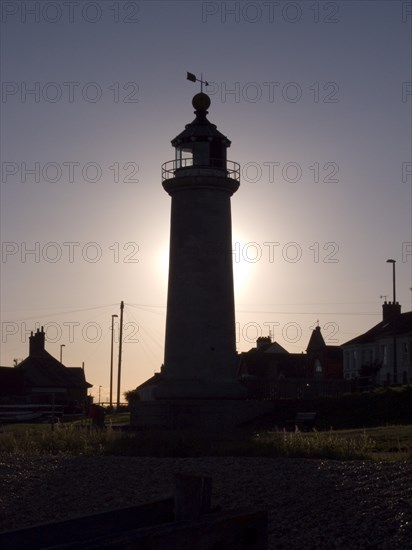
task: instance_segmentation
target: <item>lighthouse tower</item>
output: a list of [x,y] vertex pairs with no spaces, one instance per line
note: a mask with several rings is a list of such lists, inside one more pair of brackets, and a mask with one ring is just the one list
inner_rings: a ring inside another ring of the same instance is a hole
[[164,362],[161,371],[137,389],[139,399],[131,405],[131,424],[138,427],[228,429],[268,412],[271,406],[271,402],[246,400],[246,389],[238,381],[238,360],[236,350],[231,227],[231,197],[239,188],[240,167],[237,163],[227,160],[227,150],[231,142],[207,118],[210,98],[202,92],[195,95],[192,102],[196,117],[172,142],[176,157],[162,165],[162,185],[171,198],[170,252]]
[[175,159],[162,165],[163,188],[171,197],[171,215],[169,273],[164,364],[162,371],[162,380],[155,394],[157,399],[236,399],[244,396],[244,391],[237,379],[237,367],[232,256],[231,213],[230,197],[239,189],[239,164],[227,160],[227,149],[232,142],[207,119],[210,97],[204,93],[198,93],[192,99],[196,117],[172,142],[175,152]]

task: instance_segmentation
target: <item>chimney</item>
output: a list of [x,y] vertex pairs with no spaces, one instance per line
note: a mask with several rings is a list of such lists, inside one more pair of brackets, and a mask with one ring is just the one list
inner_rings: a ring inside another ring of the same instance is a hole
[[261,349],[264,345],[271,344],[271,337],[269,336],[265,337],[261,337],[257,338],[256,344],[256,348],[259,349]]
[[36,333],[31,332],[31,336],[29,338],[29,356],[33,357],[40,356],[44,353],[45,349],[45,333],[42,325],[41,330],[37,329]]
[[401,305],[397,302],[386,302],[386,301],[382,304],[383,316],[383,321],[390,321],[396,317],[401,314]]

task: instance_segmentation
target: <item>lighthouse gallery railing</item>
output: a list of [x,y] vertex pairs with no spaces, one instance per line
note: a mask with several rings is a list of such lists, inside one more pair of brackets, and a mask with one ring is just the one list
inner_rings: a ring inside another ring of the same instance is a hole
[[167,161],[162,166],[162,181],[167,180],[175,177],[179,174],[179,177],[184,177],[184,168],[209,168],[222,170],[226,176],[240,182],[240,164],[229,160],[224,161],[221,159],[210,159],[208,164],[194,164],[192,158],[188,158],[184,159],[178,159]]

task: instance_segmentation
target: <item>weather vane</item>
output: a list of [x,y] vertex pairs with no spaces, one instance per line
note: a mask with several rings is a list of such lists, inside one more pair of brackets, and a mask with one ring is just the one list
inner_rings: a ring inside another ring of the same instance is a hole
[[193,82],[195,82],[197,81],[201,83],[201,93],[203,93],[203,85],[204,83],[206,87],[207,86],[210,84],[206,81],[203,81],[203,76],[201,72],[201,79],[197,79],[197,78],[193,73],[187,72],[187,79]]

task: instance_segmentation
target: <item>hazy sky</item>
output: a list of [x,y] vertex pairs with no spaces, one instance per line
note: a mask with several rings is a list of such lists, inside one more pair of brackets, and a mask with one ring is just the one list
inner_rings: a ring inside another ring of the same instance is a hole
[[257,336],[271,334],[289,352],[304,352],[317,319],[328,344],[341,344],[381,321],[382,295],[392,299],[392,266],[385,260],[396,259],[397,296],[404,312],[410,310],[412,281],[411,46],[412,3],[400,1],[275,2],[69,1],[7,2],[1,3],[1,242],[1,365],[11,366],[14,359],[28,356],[28,332],[44,324],[48,351],[57,358],[63,343],[63,364],[79,367],[83,361],[95,395],[100,384],[103,398],[108,395],[111,315],[118,313],[121,299],[125,302],[122,391],[133,388],[160,369],[163,358],[170,210],[170,199],[161,186],[161,164],[175,157],[170,141],[194,118],[191,99],[200,87],[186,80],[186,70],[205,77],[212,102],[208,117],[233,142],[227,157],[242,165],[241,186],[232,199],[234,265],[238,352],[252,347]]

